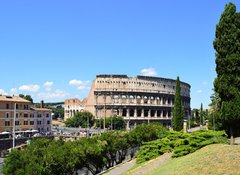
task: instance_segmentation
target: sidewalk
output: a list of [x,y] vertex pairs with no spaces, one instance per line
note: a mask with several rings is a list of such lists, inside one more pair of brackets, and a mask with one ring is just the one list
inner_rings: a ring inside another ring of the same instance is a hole
[[149,174],[162,164],[169,160],[171,157],[172,153],[166,153],[161,156],[160,156],[155,159],[149,161],[145,163],[141,166],[137,168],[132,170],[130,172],[123,174],[126,175],[147,175]]
[[134,159],[132,160],[127,162],[122,165],[119,166],[113,169],[106,173],[106,175],[119,175],[125,172],[130,169],[135,165],[136,161],[136,159]]

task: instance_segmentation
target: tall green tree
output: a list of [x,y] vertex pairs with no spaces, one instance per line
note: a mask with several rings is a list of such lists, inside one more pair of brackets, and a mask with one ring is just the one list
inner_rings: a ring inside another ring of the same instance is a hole
[[213,92],[215,93],[211,95],[211,101],[213,101],[209,104],[210,108],[207,118],[209,122],[209,129],[214,130],[221,130],[225,129],[223,127],[223,121],[221,117],[221,110],[219,105],[221,100],[218,94],[219,93]]
[[201,102],[200,113],[200,125],[204,125],[204,117],[203,104]]
[[[122,116],[118,116],[114,115],[114,116],[107,117],[105,120],[105,127],[110,129],[113,130],[120,130],[125,128],[125,124],[124,120]],[[103,129],[104,128],[103,123],[104,125],[104,121],[103,120],[105,119],[97,119],[95,121],[96,123],[96,127],[99,127]]]
[[32,99],[31,95],[29,95],[19,94],[19,97],[24,98],[26,100],[31,101],[29,102],[33,103],[33,99]]
[[184,113],[183,108],[181,102],[180,89],[181,91],[180,86],[180,81],[179,77],[177,77],[176,84],[176,88],[174,102],[173,117],[172,121],[173,129],[177,131],[181,131],[183,128],[183,115]]
[[94,116],[89,112],[80,112],[76,113],[73,117],[69,118],[65,121],[65,125],[68,127],[78,127],[80,126],[84,128],[91,127],[92,127],[95,121],[94,120]]
[[223,124],[228,132],[231,136],[232,143],[234,138],[240,129],[236,125],[240,126],[240,114],[237,110],[239,105],[238,100],[240,96],[240,13],[236,11],[236,6],[232,3],[230,3],[225,6],[225,9],[221,16],[220,20],[216,27],[216,32],[215,39],[213,44],[216,51],[216,67],[217,77],[214,82],[214,87],[216,92],[218,93],[221,100],[220,102],[221,116],[223,120]]

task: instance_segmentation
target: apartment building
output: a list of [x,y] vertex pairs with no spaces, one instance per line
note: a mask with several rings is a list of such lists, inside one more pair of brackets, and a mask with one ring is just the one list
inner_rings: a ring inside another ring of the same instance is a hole
[[31,108],[30,122],[35,125],[32,127],[40,132],[51,132],[52,128],[52,118],[51,114],[52,112],[50,109],[44,108],[43,100],[41,103],[41,107],[39,108]]
[[41,107],[42,108],[31,108],[31,102],[20,97],[16,96],[0,96],[0,132],[6,131],[11,132],[12,132],[13,128],[14,118],[14,113],[15,103],[16,105],[15,130],[18,131],[24,131],[33,129],[42,132],[51,131],[52,118],[51,115],[51,110],[47,109],[43,107],[43,101]]

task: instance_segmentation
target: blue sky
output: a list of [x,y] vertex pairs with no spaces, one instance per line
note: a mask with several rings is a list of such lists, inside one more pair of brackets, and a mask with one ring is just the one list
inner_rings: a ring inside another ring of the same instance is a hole
[[[202,0],[195,1],[189,0],[180,1],[138,0],[73,0],[69,1],[55,0],[28,1],[11,0],[7,1],[0,1],[0,59],[1,63],[0,74],[0,94],[31,94],[36,103],[42,99],[48,102],[61,101],[67,98],[76,97],[81,99],[88,96],[89,89],[96,74],[125,74],[132,76],[143,74],[176,79],[177,76],[191,85],[191,108],[200,108],[201,101],[207,109],[212,92],[213,81],[216,76],[215,69],[215,52],[212,45],[215,34],[215,27],[218,22],[227,0],[220,0],[216,1]],[[240,0],[231,1],[240,9]]]

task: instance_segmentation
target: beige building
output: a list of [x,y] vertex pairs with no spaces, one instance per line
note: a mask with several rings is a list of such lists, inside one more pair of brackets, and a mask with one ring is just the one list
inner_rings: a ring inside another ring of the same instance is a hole
[[[52,121],[51,114],[51,110],[41,107],[43,108],[31,108],[31,102],[20,97],[16,96],[0,96],[0,132],[1,132],[5,131],[12,132],[13,128],[14,118],[14,107],[16,103],[16,110],[15,125],[16,131],[23,131],[32,129],[42,131],[51,131],[51,125]],[[40,114],[42,115],[37,115]]]
[[[129,128],[138,123],[155,122],[160,122],[167,126],[171,126],[172,113],[174,104],[174,100],[175,92],[176,81],[172,79],[153,77],[141,76],[133,77],[129,77],[126,75],[97,75],[95,80],[93,81],[86,105],[85,110],[89,111],[98,118],[103,118],[108,117],[115,114],[123,117],[127,123]],[[181,89],[181,95],[182,103],[184,107],[185,114],[184,118],[188,118],[190,114],[190,85],[181,81],[180,85]]]
[[72,117],[78,112],[83,112],[86,105],[87,99],[83,99],[83,101],[78,100],[80,99],[74,98],[72,99],[66,99],[64,102],[64,120],[68,119],[68,118]]
[[16,127],[16,131],[21,130],[27,130],[31,128],[30,121],[30,115],[31,111],[30,110],[31,102],[28,101],[22,98],[15,96],[0,96],[0,132],[6,131],[10,131],[10,133],[13,129],[14,108],[15,102],[16,104],[16,118],[15,123]]

